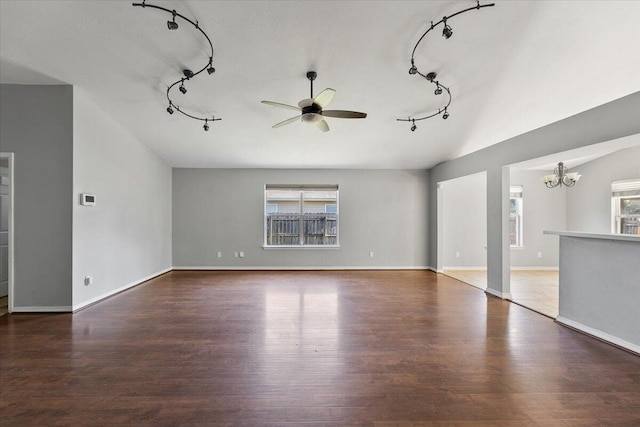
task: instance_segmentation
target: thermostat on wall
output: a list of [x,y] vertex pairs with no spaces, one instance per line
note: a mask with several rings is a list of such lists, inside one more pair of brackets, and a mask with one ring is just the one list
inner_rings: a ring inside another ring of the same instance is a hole
[[88,206],[92,206],[96,204],[96,199],[95,195],[83,193],[82,195],[81,193],[81,199],[80,201],[81,205]]

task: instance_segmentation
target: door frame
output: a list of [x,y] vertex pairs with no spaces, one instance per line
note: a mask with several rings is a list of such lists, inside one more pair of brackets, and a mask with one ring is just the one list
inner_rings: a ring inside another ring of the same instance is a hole
[[14,230],[14,191],[15,187],[14,182],[14,153],[0,152],[0,158],[4,158],[8,159],[9,191],[8,216],[8,299],[8,312],[11,313],[14,307]]

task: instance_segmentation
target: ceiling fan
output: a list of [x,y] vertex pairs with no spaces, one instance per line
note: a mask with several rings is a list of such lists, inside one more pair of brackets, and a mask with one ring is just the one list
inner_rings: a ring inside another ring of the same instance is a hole
[[311,94],[310,98],[301,100],[296,106],[269,101],[260,101],[264,104],[299,111],[301,114],[273,125],[274,129],[294,122],[298,120],[314,125],[323,132],[327,132],[330,129],[323,117],[348,118],[366,118],[367,114],[360,112],[340,110],[324,110],[323,108],[329,104],[334,97],[336,92],[334,89],[328,88],[323,91],[315,97],[313,95],[313,82],[317,76],[316,71],[310,71],[305,75],[310,82],[311,88]]

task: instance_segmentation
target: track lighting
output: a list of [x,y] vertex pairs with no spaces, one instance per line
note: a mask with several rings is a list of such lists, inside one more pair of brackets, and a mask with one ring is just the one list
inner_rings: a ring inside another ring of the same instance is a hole
[[411,62],[411,66],[409,70],[409,74],[412,75],[416,74],[418,71],[413,61]]
[[452,29],[446,22],[446,18],[447,17],[443,18],[444,27],[443,29],[442,36],[446,38],[444,39],[448,39],[452,36],[453,32]]
[[203,67],[199,68],[195,72],[187,68],[182,69],[183,76],[168,86],[166,92],[167,99],[169,104],[166,110],[168,114],[172,114],[176,111],[189,118],[196,120],[205,122],[203,127],[205,131],[209,131],[209,122],[223,120],[220,118],[210,118],[200,117],[183,110],[172,102],[171,95],[171,90],[176,86],[182,94],[187,94],[187,89],[184,84],[184,80],[189,80],[197,76],[206,70],[209,75],[213,74],[216,70],[213,66],[213,46],[209,37],[200,26],[197,21],[193,21],[187,17],[173,10],[168,9],[164,7],[151,4],[144,0],[140,3],[133,3],[132,6],[160,10],[170,14],[173,18],[166,23],[169,30],[176,30],[179,26],[175,19],[178,17],[190,24],[203,35],[210,48],[208,55],[209,60]]
[[177,14],[175,10],[173,11],[172,12],[173,16],[173,20],[171,21],[167,21],[167,26],[169,30],[177,30],[179,26],[175,21],[176,16]]
[[434,92],[435,95],[444,95],[448,98],[446,104],[436,111],[421,117],[415,118],[410,117],[403,119],[397,119],[397,121],[412,122],[411,131],[416,131],[415,121],[423,120],[440,115],[446,120],[450,116],[448,108],[452,100],[451,92],[449,88],[439,83],[436,79],[437,74],[434,72],[424,73],[419,70],[415,62],[416,52],[420,44],[428,33],[433,30],[441,24],[443,24],[442,35],[445,39],[449,39],[453,35],[453,31],[448,21],[452,18],[472,10],[479,10],[483,8],[496,6],[494,3],[480,5],[480,0],[476,0],[476,5],[459,11],[448,16],[444,16],[441,20],[435,23],[431,20],[427,29],[418,39],[412,51],[410,62],[409,75],[419,75],[424,78],[429,82],[436,85]]

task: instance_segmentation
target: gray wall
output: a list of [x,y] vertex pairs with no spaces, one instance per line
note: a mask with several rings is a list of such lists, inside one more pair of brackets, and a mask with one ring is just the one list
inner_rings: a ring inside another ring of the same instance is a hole
[[[73,303],[74,308],[103,297],[171,267],[171,194],[172,176],[171,167],[91,101],[77,86],[74,90],[73,213]],[[95,194],[97,202],[95,206],[83,206],[78,203],[80,193]],[[88,286],[84,285],[84,276],[91,276],[94,282]]]
[[519,162],[640,133],[640,122],[637,118],[637,111],[640,111],[640,91],[581,113],[454,160],[440,164],[429,170],[429,231],[428,235],[430,260],[428,265],[437,265],[437,209],[436,185],[439,182],[487,170],[487,245],[488,291],[498,295],[509,293],[510,246],[508,236],[508,227],[509,171],[507,166]]
[[73,91],[71,86],[40,86],[0,85],[0,151],[15,153],[14,160],[15,195],[14,206],[15,283],[14,308],[29,307],[71,308],[72,300],[72,249]]
[[[511,185],[521,185],[523,189],[523,248],[511,248],[510,254],[512,267],[542,267],[557,268],[559,249],[557,237],[542,234],[544,230],[562,231],[566,230],[566,199],[567,191],[572,192],[576,187],[568,190],[564,187],[548,189],[541,180],[541,176],[553,172],[543,171],[512,171],[510,177]],[[541,258],[536,257],[541,252]]]
[[579,166],[575,168],[582,176],[576,185],[567,192],[567,230],[601,233],[611,233],[611,181],[640,178],[640,146],[623,150]]
[[[427,171],[395,170],[291,170],[173,169],[173,265],[179,267],[262,267],[266,268],[343,267],[426,267],[428,258],[427,245],[427,214],[428,184]],[[263,249],[263,205],[265,184],[339,184],[340,234],[340,249]],[[245,251],[245,258],[233,258],[234,251]],[[215,256],[218,250],[223,253],[222,259]],[[369,257],[369,251],[374,251],[374,258]]]
[[[443,269],[468,268],[486,268],[486,212],[486,173],[480,173],[444,182],[441,187],[443,207],[444,208],[442,217],[443,223]],[[460,254],[456,258],[456,252]]]

